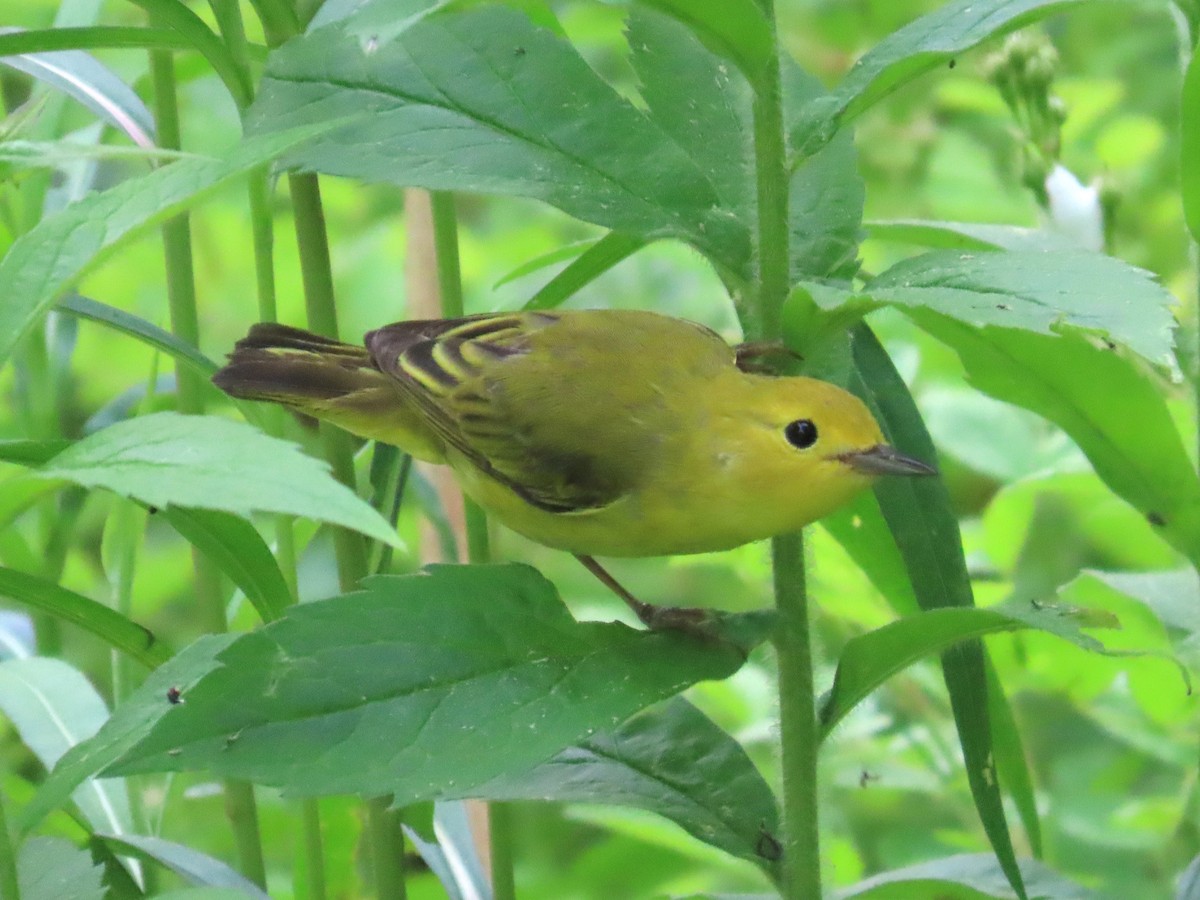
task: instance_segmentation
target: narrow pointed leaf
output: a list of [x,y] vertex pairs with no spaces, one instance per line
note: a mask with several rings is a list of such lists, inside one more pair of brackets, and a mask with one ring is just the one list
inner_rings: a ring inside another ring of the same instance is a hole
[[379,513],[329,474],[327,463],[304,454],[297,445],[268,436],[246,424],[209,416],[188,416],[163,412],[120,422],[84,438],[52,459],[36,474],[43,478],[69,481],[90,488],[104,488],[155,507],[179,506],[246,514],[253,510],[303,516],[353,529],[395,546],[400,543],[395,531]]
[[[988,854],[960,854],[879,874],[838,892],[836,900],[907,900],[911,898],[937,898],[941,900],[1012,900],[1016,897],[994,857]],[[1022,860],[1020,869],[1031,896],[1056,900],[1092,900],[1095,894],[1038,862],[1031,860]]]
[[170,658],[170,650],[149,631],[109,607],[41,578],[9,568],[0,567],[0,595],[20,604],[40,611],[77,626],[94,635],[149,668],[154,668]]
[[[880,507],[904,559],[912,585],[922,609],[973,606],[973,595],[966,567],[958,525],[942,478],[882,479],[874,488]],[[984,648],[977,640],[959,644],[942,654],[942,665],[972,794],[984,828],[1001,867],[1021,900],[1027,900],[1018,868],[994,766]],[[890,444],[931,463],[937,456],[911,395],[883,348],[866,324],[854,328],[852,347],[856,376],[850,385],[870,407]]]
[[643,238],[618,232],[611,232],[588,248],[548,282],[525,305],[524,309],[551,309],[560,305],[584,287],[645,245]]
[[725,642],[657,632],[638,632],[616,623],[576,623],[546,581],[530,567],[514,566],[438,566],[413,576],[371,578],[362,592],[291,608],[283,618],[239,639],[218,658],[221,666],[189,691],[186,703],[173,708],[110,772],[157,771],[200,768],[281,788],[288,794],[392,793],[398,806],[447,794],[470,795],[473,786],[540,763],[564,748],[699,680],[725,677],[742,665],[745,649]]
[[99,838],[116,850],[130,852],[145,859],[159,863],[195,885],[237,889],[247,896],[264,900],[269,900],[268,895],[253,883],[221,861],[184,845],[153,836],[143,835],[119,835],[97,834]]

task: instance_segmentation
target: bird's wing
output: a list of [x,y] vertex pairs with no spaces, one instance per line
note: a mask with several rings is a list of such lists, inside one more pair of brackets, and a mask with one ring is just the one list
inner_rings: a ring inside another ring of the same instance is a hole
[[[426,415],[433,430],[473,465],[537,507],[559,513],[606,506],[634,488],[660,446],[672,411],[667,401],[675,389],[669,380],[691,370],[686,360],[679,365],[680,346],[694,344],[706,363],[729,364],[733,352],[713,333],[648,313],[591,311],[587,313],[531,312],[485,315],[453,320],[397,323],[367,334],[366,344],[377,367],[392,377]],[[628,366],[636,364],[638,377],[629,377]]]

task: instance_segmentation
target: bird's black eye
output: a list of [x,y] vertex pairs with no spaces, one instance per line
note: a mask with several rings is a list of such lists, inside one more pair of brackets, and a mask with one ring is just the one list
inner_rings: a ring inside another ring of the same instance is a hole
[[784,429],[785,438],[791,445],[799,449],[807,449],[816,443],[818,436],[818,431],[814,422],[809,419],[801,419],[790,422]]

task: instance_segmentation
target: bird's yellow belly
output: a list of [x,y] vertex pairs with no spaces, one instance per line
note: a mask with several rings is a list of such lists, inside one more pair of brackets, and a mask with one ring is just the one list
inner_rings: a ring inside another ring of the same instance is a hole
[[583,555],[630,557],[692,554],[725,550],[771,535],[763,530],[762,516],[747,508],[717,517],[701,514],[707,504],[669,501],[660,496],[649,498],[635,492],[605,506],[576,512],[552,512],[532,506],[503,485],[488,477],[463,460],[453,460],[453,468],[465,492],[499,522],[530,539],[547,546]]

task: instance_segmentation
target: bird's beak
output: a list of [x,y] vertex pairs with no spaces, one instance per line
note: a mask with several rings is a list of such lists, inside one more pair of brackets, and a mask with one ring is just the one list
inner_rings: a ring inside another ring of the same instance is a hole
[[937,469],[914,458],[902,454],[887,444],[878,444],[866,449],[846,452],[838,455],[834,458],[861,473],[871,475],[929,476],[938,474]]

